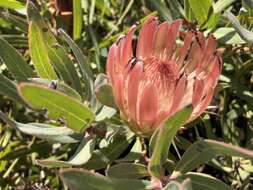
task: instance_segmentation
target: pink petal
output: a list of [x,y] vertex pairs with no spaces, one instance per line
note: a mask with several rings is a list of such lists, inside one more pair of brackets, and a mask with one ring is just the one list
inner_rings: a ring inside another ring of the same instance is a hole
[[185,93],[183,99],[183,101],[181,101],[179,106],[178,106],[177,110],[183,109],[184,107],[190,105],[188,104],[192,104],[193,89],[195,80],[195,76],[194,73],[191,73],[191,74],[187,76],[187,83]]
[[205,60],[207,60],[207,61],[211,59],[211,58],[214,54],[216,50],[216,41],[214,36],[212,35],[210,35],[208,39],[208,40],[205,51]]
[[190,120],[192,120],[196,118],[203,113],[206,108],[211,102],[214,92],[214,89],[210,89],[203,100],[199,103],[197,107],[194,109]]
[[197,70],[197,74],[199,73],[208,66],[208,64],[213,56],[216,50],[216,42],[215,38],[211,35],[210,36],[208,39],[208,41],[205,49],[204,52],[202,59],[199,63],[197,67],[198,67]]
[[195,81],[193,95],[192,101],[193,107],[196,107],[199,103],[201,100],[203,96],[204,87],[204,83],[203,80],[196,79]]
[[213,59],[215,60],[211,63],[208,63],[212,65],[212,66],[209,72],[207,73],[205,81],[206,87],[207,88],[214,88],[216,86],[221,70],[221,63],[220,58],[221,57],[217,56]]
[[113,86],[114,82],[114,76],[113,78],[114,71],[115,57],[115,53],[117,50],[117,48],[115,44],[113,44],[110,49],[108,55],[106,67],[106,70],[109,77],[110,82]]
[[179,19],[179,20],[174,21],[171,25],[169,30],[167,44],[167,59],[170,59],[172,55],[174,49],[173,47],[177,36],[178,36],[180,25],[181,27],[182,22],[183,21]]
[[124,39],[123,40],[123,44],[121,54],[122,52],[122,62],[123,66],[127,66],[126,65],[133,57],[132,40],[136,27],[136,25],[135,25],[131,27],[128,33]]
[[170,114],[175,112],[182,101],[184,101],[184,99],[183,99],[186,92],[187,82],[188,82],[187,79],[186,75],[184,74],[179,80],[177,84],[175,89],[173,103],[172,107],[170,111]]
[[123,67],[124,69],[122,56],[123,52],[122,54],[123,50],[123,43],[125,36],[123,35],[121,35],[118,39],[116,43],[115,43],[117,46],[116,57],[115,72],[117,73],[122,72]]
[[153,50],[153,45],[152,47],[155,32],[157,28],[158,24],[157,18],[155,17],[151,17],[145,22],[140,32],[137,44],[136,55],[138,59],[144,59],[152,54]]
[[114,96],[116,105],[118,106],[120,110],[124,110],[123,107],[124,109],[123,101],[124,103],[123,89],[124,85],[123,87],[123,76],[122,74],[118,74],[114,76],[114,82],[115,80],[113,91]]
[[155,31],[154,45],[154,50],[157,55],[158,56],[162,54],[163,54],[168,42],[167,43],[168,39],[168,35],[169,27],[170,27],[168,23],[169,22],[165,22],[161,24],[160,24],[156,32]]
[[152,128],[155,129],[158,127],[160,127],[163,122],[166,121],[167,117],[168,119],[169,117],[170,116],[168,112],[162,111],[160,112],[158,112],[157,117],[154,124]]
[[200,61],[200,60],[202,57],[202,51],[201,47],[197,41],[196,39],[192,44],[192,46],[190,50],[189,55],[186,61],[186,65],[185,66],[184,71],[188,72],[186,73],[188,74],[192,73],[195,69],[197,65]]
[[138,61],[133,68],[129,73],[127,81],[128,85],[127,83],[128,90],[127,88],[127,98],[129,114],[131,119],[136,120],[136,112],[138,93],[139,85],[143,71],[143,63],[139,61]]
[[144,88],[141,95],[139,103],[138,115],[139,119],[138,119],[141,124],[143,128],[143,131],[149,131],[152,129],[150,129],[154,123],[156,119],[157,115],[158,107],[158,99],[156,90],[153,85],[152,83],[148,83]]
[[216,82],[220,74],[222,65],[221,64],[221,58],[218,56],[216,56],[214,60],[213,67],[210,73],[210,75],[212,78],[212,80],[213,78]]
[[183,47],[180,48],[177,62],[180,68],[182,66],[185,59],[189,51],[190,45],[191,45],[194,34],[192,32],[188,32],[185,37],[184,42],[184,43]]
[[206,41],[203,33],[201,32],[197,32],[196,37],[197,41],[199,44],[201,48],[205,48],[206,44]]

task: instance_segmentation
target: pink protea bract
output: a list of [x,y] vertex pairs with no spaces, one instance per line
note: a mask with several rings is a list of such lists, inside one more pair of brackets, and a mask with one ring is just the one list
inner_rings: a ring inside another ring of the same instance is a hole
[[128,124],[131,129],[137,133],[145,135],[151,135],[155,129],[176,112],[188,105],[193,105],[193,111],[187,122],[191,121],[200,115],[211,102],[221,69],[221,59],[219,53],[217,53],[215,38],[211,35],[206,39],[202,32],[190,31],[179,31],[182,26],[182,20],[177,20],[170,24],[166,21],[159,25],[157,17],[150,17],[144,24],[140,31],[137,42],[136,48],[132,47],[133,38],[137,25],[132,26],[129,31],[125,36],[121,36],[110,48],[107,61],[107,73],[113,92],[115,102],[119,109],[123,118]]

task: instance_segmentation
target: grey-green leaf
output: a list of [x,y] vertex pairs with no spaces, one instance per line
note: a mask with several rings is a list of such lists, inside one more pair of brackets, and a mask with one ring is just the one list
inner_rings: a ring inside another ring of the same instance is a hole
[[153,189],[150,182],[145,180],[123,179],[118,179],[106,177],[97,173],[91,172],[86,170],[78,169],[64,169],[60,171],[60,176],[64,183],[72,190],[84,190],[84,186],[86,190],[102,190],[100,189],[107,190],[149,190]]
[[108,80],[105,74],[99,74],[96,79],[95,82],[94,87],[95,85],[95,92],[97,99],[103,104],[112,107],[116,107],[114,102],[114,98],[112,92],[112,87],[109,85]]
[[46,108],[48,111],[48,116],[55,119],[63,118],[66,122],[68,127],[78,131],[81,131],[87,128],[89,123],[94,120],[94,114],[90,111],[88,107],[83,104],[79,101],[58,91],[41,85],[30,83],[21,83],[19,86],[19,91],[21,95],[27,102],[31,107],[38,109],[42,109]]
[[157,134],[157,137],[155,141],[154,149],[151,157],[149,165],[149,169],[152,175],[158,178],[162,177],[160,176],[163,170],[163,165],[167,159],[168,155],[169,148],[172,142],[172,141],[180,127],[185,123],[191,114],[193,110],[192,106],[189,106],[179,111],[169,118],[165,123],[165,124],[158,129],[159,131],[158,133],[154,133],[155,137]]
[[252,9],[253,9],[253,1],[251,0],[243,0],[243,1],[246,5]]
[[57,39],[47,24],[44,20],[40,15],[34,4],[29,0],[28,0],[27,9],[29,23],[36,26],[39,31],[40,34],[42,34],[42,41],[47,50],[46,52],[48,57],[50,61],[54,66],[65,83],[71,86],[75,89],[81,94],[82,94],[82,92],[80,80],[77,72],[75,68],[74,64],[70,58],[64,46],[60,45]]
[[199,140],[190,146],[181,159],[177,164],[172,176],[177,176],[181,174],[184,174],[192,170],[201,164],[202,164],[213,159],[214,158],[219,155],[224,154],[231,156],[238,156],[243,157],[247,159],[253,160],[253,151],[252,151],[232,145],[212,140]]
[[220,28],[216,30],[213,34],[219,43],[226,44],[244,44],[246,43],[240,36],[236,31],[234,28],[230,27],[220,27]]
[[136,138],[135,144],[133,146],[129,153],[123,158],[116,160],[116,162],[132,162],[138,160],[140,160],[144,155],[144,153],[142,149],[143,148],[142,145],[140,138]]
[[16,84],[10,80],[2,74],[0,72],[0,94],[4,95],[13,100],[20,103],[25,105],[25,103],[21,97],[19,96]]
[[167,0],[168,4],[169,4],[171,9],[174,9],[170,11],[175,11],[172,13],[176,14],[175,13],[177,14],[173,16],[176,16],[177,15],[185,17],[185,13],[186,15],[185,11],[182,6],[178,0]]
[[114,162],[126,149],[131,143],[135,137],[133,133],[129,131],[119,131],[114,135],[112,139],[108,144],[108,145],[98,150],[95,150],[89,162],[83,166],[87,169],[93,169],[98,170],[104,168],[109,164]]
[[73,0],[73,38],[76,40],[80,38],[81,37],[83,21],[82,7],[82,3],[81,0]]
[[14,9],[21,9],[25,7],[25,5],[24,1],[16,0],[1,0],[0,3],[0,7]]
[[84,138],[83,139],[82,141],[79,145],[75,153],[69,160],[69,161],[51,160],[50,159],[44,160],[37,160],[37,164],[38,164],[42,166],[53,168],[63,167],[78,166],[85,164],[91,157],[94,149],[95,143],[95,139],[92,139],[88,140]]
[[188,0],[190,6],[196,19],[197,19],[200,26],[204,26],[206,22],[209,18],[209,11],[211,7],[212,9],[212,0],[206,0],[202,1],[196,0]]
[[253,32],[252,32],[241,26],[240,22],[237,19],[231,12],[227,11],[226,10],[225,15],[232,24],[235,29],[241,37],[244,40],[249,43],[253,43]]
[[59,29],[59,33],[61,34],[64,39],[68,44],[72,51],[75,56],[76,59],[81,71],[82,75],[83,79],[84,77],[85,87],[85,94],[86,100],[91,100],[92,96],[94,95],[93,84],[93,76],[92,71],[89,65],[88,64],[87,59],[84,55],[82,51],[72,39],[68,36],[66,32],[61,29]]
[[223,11],[233,3],[237,0],[220,0],[216,2],[215,3],[213,7],[214,11],[214,13],[218,13],[222,11]]
[[72,97],[80,101],[82,101],[82,99],[80,95],[72,88],[64,83],[63,81],[53,80],[46,79],[40,78],[30,78],[29,81],[39,84],[44,85],[47,87],[49,87],[57,90],[66,94],[67,95]]
[[180,183],[177,181],[172,181],[167,184],[164,188],[161,189],[164,190],[193,190],[192,187],[191,180],[189,179],[185,179],[184,181],[183,179],[181,183]]
[[98,121],[102,121],[106,119],[109,119],[114,116],[117,112],[117,110],[113,108],[107,106],[103,106],[100,111],[96,116],[96,119],[94,120]]
[[21,30],[22,32],[27,33],[28,31],[28,24],[26,18],[22,16],[14,14],[14,13],[8,10],[7,11],[2,13],[2,15],[0,12],[0,16],[3,16],[4,18],[5,19],[12,24],[17,28]]
[[168,21],[171,22],[173,21],[173,19],[171,15],[171,11],[166,7],[163,1],[159,0],[149,0],[150,4],[154,7],[154,10],[157,10],[163,19]]
[[211,176],[206,174],[193,172],[189,172],[179,177],[179,179],[183,180],[188,179],[192,180],[191,181],[192,186],[194,190],[202,189],[209,190],[231,190],[233,189],[226,184],[220,180]]
[[149,176],[149,174],[146,166],[142,164],[134,163],[120,163],[122,164],[118,164],[111,167],[107,170],[107,176],[117,178],[125,178],[132,179],[141,178]]
[[35,77],[35,74],[34,74],[32,69],[19,53],[10,45],[7,41],[0,37],[0,58],[2,59],[6,66],[10,71],[13,75],[17,81],[25,81],[29,78],[31,77]]
[[27,37],[21,35],[11,34],[8,34],[4,35],[0,35],[0,37],[1,37],[6,40],[10,45],[11,43],[13,47],[19,49],[28,48],[28,41]]
[[32,61],[35,68],[39,76],[43,78],[52,79],[56,79],[58,78],[51,63],[47,52],[47,48],[43,40],[43,36],[42,32],[43,32],[39,26],[39,25],[32,21],[30,22],[29,23],[29,48]]
[[190,5],[189,0],[184,0],[184,5],[185,15],[188,21],[192,22],[194,18],[194,14],[192,10]]
[[11,126],[26,134],[34,136],[44,140],[62,143],[76,143],[80,141],[81,137],[81,135],[68,128],[64,127],[58,127],[46,124],[35,123],[27,124],[20,123],[13,120],[9,118],[4,114],[0,111],[0,118]]

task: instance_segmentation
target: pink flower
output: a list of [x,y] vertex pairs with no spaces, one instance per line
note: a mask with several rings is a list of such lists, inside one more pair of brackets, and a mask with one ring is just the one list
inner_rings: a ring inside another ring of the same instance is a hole
[[149,135],[167,119],[176,112],[188,105],[192,105],[194,109],[188,121],[191,121],[200,115],[211,102],[221,69],[221,59],[216,50],[216,40],[211,34],[206,40],[203,33],[190,31],[184,32],[178,32],[182,24],[182,20],[177,20],[170,24],[167,21],[159,25],[158,21],[156,17],[152,17],[146,21],[141,29],[138,39],[136,48],[132,48],[132,43],[136,25],[132,26],[127,35],[119,38],[110,48],[107,63],[107,74],[113,90],[114,98],[123,118],[132,130],[140,134]]

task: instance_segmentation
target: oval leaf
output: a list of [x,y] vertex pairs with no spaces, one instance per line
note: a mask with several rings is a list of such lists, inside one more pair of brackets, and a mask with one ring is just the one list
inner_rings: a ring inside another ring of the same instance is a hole
[[130,178],[134,179],[137,178],[141,178],[149,176],[149,174],[146,166],[141,164],[135,163],[121,163],[123,164],[118,164],[111,167],[107,170],[107,176],[111,177],[120,178]]
[[[3,12],[4,19],[12,24],[17,28],[21,30],[22,32],[27,33],[28,31],[28,24],[26,18],[20,15],[15,14],[15,12],[7,11],[5,12]],[[13,47],[13,44],[12,45]]]
[[8,34],[4,35],[0,35],[0,37],[2,37],[4,39],[15,48],[20,49],[28,48],[28,41],[27,37],[21,35],[11,34]]
[[6,66],[10,71],[13,75],[17,81],[25,81],[29,78],[31,77],[35,77],[35,74],[34,74],[32,69],[23,58],[7,41],[0,37],[0,58],[2,59]]
[[225,15],[232,24],[235,29],[241,37],[244,40],[249,43],[253,43],[253,33],[250,31],[241,26],[240,22],[237,19],[231,12],[227,11],[226,10]]
[[94,173],[86,170],[78,169],[64,169],[60,171],[60,176],[63,181],[70,189],[75,190],[84,190],[84,186],[86,190],[102,190],[100,189],[107,190],[149,190],[153,189],[149,181],[143,180],[118,179],[106,177],[97,173]]
[[37,164],[41,165],[42,166],[53,168],[64,167],[77,166],[82,165],[88,161],[91,158],[95,143],[95,139],[90,139],[92,140],[87,141],[87,139],[83,139],[79,146],[78,147],[75,153],[70,159],[69,161],[51,160],[37,160]]
[[35,6],[31,1],[32,0],[28,0],[27,9],[28,17],[30,26],[31,25],[35,25],[38,31],[42,36],[41,39],[42,39],[41,43],[43,43],[46,48],[46,52],[48,57],[49,57],[50,61],[55,67],[61,77],[65,83],[71,86],[75,89],[81,94],[82,92],[80,80],[77,72],[75,68],[74,64],[70,58],[65,48],[66,47],[61,46],[53,33],[44,20],[44,18],[40,16],[38,9]]
[[198,1],[200,0],[188,0],[190,6],[192,10],[194,15],[198,21],[199,25],[202,26],[204,25],[209,17],[209,9],[212,8],[212,0]]
[[25,8],[25,4],[24,1],[16,0],[1,0],[0,3],[0,7],[14,9],[21,9]]
[[115,105],[113,96],[112,91],[112,87],[109,85],[107,77],[105,74],[99,74],[96,79],[95,82],[94,87],[95,85],[95,92],[97,99],[103,104],[112,107],[116,107]]
[[220,180],[211,176],[206,174],[200,173],[198,173],[190,172],[186,174],[179,177],[179,179],[185,180],[186,179],[190,179],[193,189],[197,189],[214,190],[233,190],[229,186]]
[[92,71],[88,64],[86,60],[87,59],[84,55],[82,51],[73,40],[69,37],[67,33],[61,29],[59,29],[59,32],[67,43],[71,49],[73,53],[74,54],[81,71],[83,77],[85,82],[85,95],[87,100],[91,100],[92,97],[94,93],[93,86],[93,78]]
[[119,131],[114,135],[108,144],[104,147],[98,150],[96,150],[94,151],[90,160],[86,165],[85,163],[84,167],[87,169],[91,169],[98,170],[107,167],[107,165],[108,165],[114,162],[126,149],[131,143],[135,137],[133,133],[129,131],[122,131],[124,132]]
[[113,108],[107,106],[103,106],[99,113],[96,115],[96,119],[94,120],[98,121],[102,121],[106,119],[109,119],[114,116],[117,112],[117,110]]
[[16,84],[10,80],[2,74],[0,72],[0,94],[4,95],[11,99],[24,105],[26,105],[22,98],[19,96]]
[[190,179],[186,179],[184,180],[180,183],[176,181],[172,181],[167,184],[162,190],[193,190],[192,188],[191,181]]
[[218,13],[224,10],[229,6],[237,0],[220,0],[216,2],[213,7],[214,11],[214,13]]
[[76,143],[80,141],[81,137],[81,136],[70,129],[65,127],[58,127],[50,125],[37,123],[27,124],[20,123],[10,119],[4,114],[0,111],[0,118],[11,126],[26,134],[34,136],[44,140],[62,143]]
[[43,41],[43,36],[42,32],[43,32],[37,24],[31,21],[29,24],[29,48],[32,61],[35,68],[39,76],[43,78],[53,79],[57,79],[58,78],[51,63],[47,53],[47,48],[44,42]]
[[44,86],[49,87],[57,90],[66,94],[67,95],[72,97],[80,101],[82,101],[82,99],[80,95],[73,89],[64,83],[63,81],[53,80],[38,78],[30,78],[29,81],[39,84],[46,85]]
[[82,31],[83,18],[82,9],[82,4],[81,0],[73,0],[73,36],[75,40],[79,39],[81,37]]
[[220,27],[220,28],[216,30],[213,34],[219,43],[226,44],[244,44],[246,43],[235,30],[234,28],[230,27]]
[[68,127],[78,131],[80,131],[88,127],[89,123],[94,120],[94,114],[84,105],[80,102],[58,91],[40,85],[29,83],[21,83],[19,86],[19,91],[21,95],[27,102],[32,107],[37,109],[41,109],[46,108],[48,111],[48,116],[54,119],[64,118],[66,122]]
[[136,138],[135,144],[133,146],[129,153],[123,158],[116,160],[116,162],[132,162],[138,160],[140,160],[143,156],[144,158],[144,154],[145,154],[143,150],[141,149],[143,148],[142,145],[140,138]]
[[189,106],[180,111],[179,111],[172,116],[166,121],[164,125],[157,129],[160,131],[154,133],[155,137],[157,134],[157,138],[153,137],[152,139],[155,139],[154,148],[149,165],[149,169],[151,174],[157,178],[161,178],[163,176],[161,176],[163,172],[163,165],[165,162],[168,156],[168,152],[173,139],[175,136],[180,127],[185,123],[191,114],[193,109],[192,106]]
[[185,173],[192,170],[201,164],[202,164],[213,159],[214,158],[219,155],[224,154],[232,156],[238,156],[253,160],[253,151],[252,151],[245,149],[232,145],[212,140],[199,140],[192,145],[190,146],[176,166],[176,167],[172,175],[177,176]]

